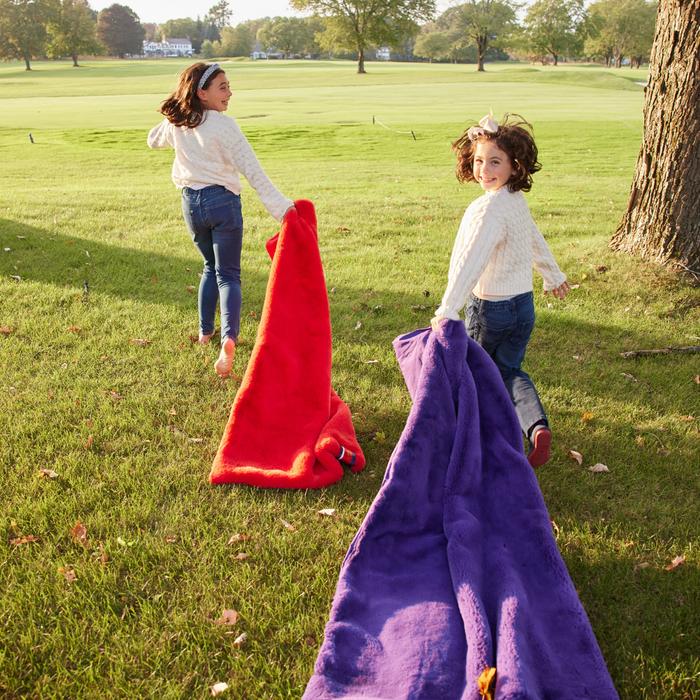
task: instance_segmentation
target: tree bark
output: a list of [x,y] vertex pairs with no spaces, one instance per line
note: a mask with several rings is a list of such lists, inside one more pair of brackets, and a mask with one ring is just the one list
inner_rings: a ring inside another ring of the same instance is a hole
[[73,67],[79,67],[77,55],[72,55],[71,57],[73,60]]
[[649,78],[646,90],[643,138],[626,212],[609,244],[611,248],[663,264],[677,265],[691,269],[700,266],[700,67],[698,60],[700,49],[700,3],[687,0],[660,0],[655,39],[650,58]]
[[358,68],[357,73],[360,74],[365,74],[366,72],[364,68],[364,53],[362,48],[358,48]]

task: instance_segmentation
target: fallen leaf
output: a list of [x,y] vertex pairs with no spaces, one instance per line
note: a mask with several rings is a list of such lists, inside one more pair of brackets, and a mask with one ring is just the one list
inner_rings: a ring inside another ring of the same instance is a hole
[[231,557],[235,560],[243,560],[247,559],[250,555],[246,553],[240,553],[236,555],[231,555]]
[[323,509],[318,511],[318,513],[324,516],[334,516],[336,513],[336,509],[330,508],[326,509]]
[[607,271],[607,267],[605,266],[596,266],[595,269],[597,272],[602,273],[606,272]]
[[168,543],[173,543],[177,542],[177,537],[173,536],[166,536],[165,540],[167,544]]
[[381,431],[377,431],[374,436],[373,440],[379,443],[383,443],[385,441],[386,437],[385,433]]
[[596,463],[595,465],[588,468],[586,468],[590,471],[595,472],[609,472],[609,470],[607,466],[601,463]]
[[219,625],[235,625],[237,621],[238,617],[238,613],[234,610],[230,609],[223,609],[221,618],[214,620],[209,619],[209,621]]
[[45,469],[41,469],[38,474],[40,478],[45,476],[49,478],[58,478],[58,474],[51,470]]
[[568,452],[568,456],[574,459],[578,462],[579,465],[582,465],[583,459],[582,455],[578,452],[573,450],[569,450]]
[[580,286],[579,284],[575,284],[570,286],[570,289],[576,289],[580,288]]
[[234,646],[240,646],[247,641],[247,633],[243,633],[235,639],[233,643]]
[[118,399],[123,399],[124,397],[117,392],[112,390],[109,393],[113,398]]
[[129,343],[130,342],[137,345],[143,345],[150,344],[150,341],[149,341],[145,339],[129,339]]
[[216,697],[225,691],[229,688],[228,684],[224,682],[219,682],[209,687],[213,697]]
[[[172,408],[168,410],[168,414],[173,416],[177,415],[177,412],[175,408]],[[175,432],[175,430],[172,431]]]
[[556,532],[557,536],[560,534],[560,530],[558,526],[551,516],[550,517],[550,522],[554,531]]
[[59,567],[58,570],[64,577],[69,583],[75,582],[78,579],[72,567],[68,566],[66,567]]
[[344,227],[339,227],[336,229],[340,232],[345,232],[349,233],[350,231],[348,228]]
[[588,275],[585,273],[583,274],[582,275],[582,280],[583,280],[587,279]]
[[87,530],[85,525],[78,520],[71,532],[73,539],[78,542],[84,546],[87,546],[87,539],[86,534]]
[[31,543],[38,542],[41,538],[38,536],[28,535],[30,536],[22,536],[14,539],[10,539],[10,543],[15,546]]
[[686,415],[688,416],[681,416],[681,420],[688,421],[693,421],[695,420],[694,416],[690,415]]
[[155,281],[154,282],[158,280],[158,278],[157,277],[153,277],[152,276],[151,281]]
[[281,521],[284,527],[290,531],[294,531],[294,527],[289,523],[282,519],[281,520]]
[[94,426],[91,420],[89,419],[85,419],[85,423],[88,427],[93,428]]
[[186,290],[189,292],[195,291],[197,288],[194,286],[190,285],[186,287]]
[[5,327],[4,328],[0,328],[0,333],[6,335],[8,335],[15,331],[14,330],[9,328]]
[[93,442],[93,436],[91,435],[89,435],[87,441],[85,445],[85,448],[88,449],[90,448]]
[[358,330],[361,326],[362,325],[360,321],[358,321],[355,327],[355,330]]
[[99,559],[100,563],[104,566],[108,561],[108,556],[107,554],[103,552],[100,557]]
[[647,562],[642,562],[640,563],[635,565],[634,567],[634,571],[642,570],[648,568],[651,564]]
[[479,694],[483,697],[487,698],[487,700],[493,700],[493,686],[495,685],[496,673],[496,668],[490,668],[487,664],[485,669],[477,679]]
[[589,412],[584,412],[582,415],[582,421],[586,422],[591,420],[594,418],[594,414]]
[[678,556],[673,559],[673,561],[668,565],[670,566],[665,567],[665,570],[671,570],[677,567],[682,564],[686,561],[686,558],[682,556]]
[[233,535],[227,543],[227,546],[239,542],[243,541],[247,541],[251,539],[251,536],[246,536],[248,535],[238,533],[238,534]]
[[257,314],[253,311],[251,311],[251,315],[253,318],[257,318]]
[[377,360],[365,360],[360,362],[367,364],[372,364],[380,362]]
[[622,376],[623,376],[634,381],[634,382],[638,382],[638,379],[631,374],[622,372]]
[[694,380],[696,384],[700,384],[700,375],[696,374],[694,376]]
[[82,327],[74,326],[68,327],[70,328],[65,329],[66,332],[77,331],[82,330]]

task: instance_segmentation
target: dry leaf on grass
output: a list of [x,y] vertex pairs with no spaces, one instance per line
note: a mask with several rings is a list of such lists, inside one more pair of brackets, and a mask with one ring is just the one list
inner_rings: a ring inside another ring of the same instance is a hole
[[82,330],[82,327],[74,326],[68,327],[70,328],[65,329],[66,332],[77,331]]
[[595,472],[608,472],[610,471],[607,466],[601,463],[596,463],[595,465],[588,468],[586,468],[590,471]]
[[682,556],[678,556],[673,559],[673,560],[666,568],[665,566],[665,570],[671,570],[678,567],[679,565],[683,564],[686,560],[686,558]]
[[0,334],[8,335],[15,331],[14,330],[7,327],[2,327],[4,328],[0,328]]
[[229,688],[228,684],[224,682],[220,682],[208,687],[213,697],[216,697],[225,691]]
[[238,617],[238,613],[234,610],[230,609],[223,609],[221,618],[216,620],[208,619],[209,622],[220,625],[235,625],[237,621]]
[[243,633],[234,640],[233,645],[236,646],[240,646],[247,641],[247,634]]
[[233,535],[227,543],[227,546],[243,541],[248,541],[253,537],[240,533],[236,533],[238,534]]
[[594,414],[589,412],[584,412],[582,415],[582,421],[586,422],[591,420],[594,418]]
[[10,539],[10,543],[15,546],[36,542],[38,542],[41,538],[38,536],[28,535],[30,536],[21,536],[17,538]]
[[235,560],[242,560],[247,559],[250,555],[246,553],[240,553],[236,555],[231,555],[231,557]]
[[177,542],[177,537],[173,536],[166,536],[165,540],[167,544],[168,543],[173,543]]
[[58,478],[59,475],[53,471],[48,469],[43,469],[39,470],[38,475],[41,479],[43,477],[54,478]]
[[358,321],[355,327],[355,330],[357,330],[361,327],[362,323],[359,321]]
[[555,531],[557,536],[560,534],[560,530],[557,524],[551,516],[550,517],[550,522],[554,531]]
[[145,345],[150,344],[150,341],[149,341],[145,339],[129,339],[129,342],[138,345]]
[[74,571],[70,565],[64,567],[59,567],[58,570],[64,577],[69,583],[77,581],[77,576]]
[[635,565],[634,567],[634,571],[642,570],[648,568],[651,564],[647,562],[642,562],[640,563]]
[[487,698],[487,700],[493,700],[493,695],[496,676],[496,668],[491,668],[487,665],[485,669],[477,679],[479,694],[483,697]]
[[295,528],[289,523],[286,521],[282,519],[281,520],[281,521],[284,527],[290,531],[294,531]]
[[573,450],[569,450],[568,452],[568,456],[574,459],[578,462],[579,465],[582,465],[583,459],[582,455],[578,452]]
[[334,516],[336,513],[336,509],[330,508],[328,509],[323,509],[318,511],[318,513],[324,516]]
[[78,542],[84,546],[87,546],[87,538],[86,534],[87,532],[86,526],[78,520],[76,524],[71,531],[71,534],[74,540]]
[[186,287],[186,289],[188,292],[195,291],[197,287],[193,286],[190,285]]
[[377,431],[374,436],[373,440],[379,443],[383,443],[385,441],[386,437],[385,433],[381,431]]
[[89,435],[87,441],[85,445],[85,448],[88,449],[90,448],[93,442],[93,436],[91,435]]

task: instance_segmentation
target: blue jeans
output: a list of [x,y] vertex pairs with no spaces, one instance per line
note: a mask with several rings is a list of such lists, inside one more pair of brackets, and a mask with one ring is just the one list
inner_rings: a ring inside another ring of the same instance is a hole
[[485,350],[497,365],[516,411],[522,431],[529,439],[532,428],[537,424],[541,423],[548,427],[548,421],[535,387],[529,376],[521,368],[535,321],[535,313],[532,293],[528,292],[503,301],[484,300],[470,295],[467,307],[467,334]]
[[199,190],[183,187],[182,192],[182,205],[185,222],[194,243],[204,261],[204,266],[198,294],[199,324],[199,334],[206,335],[214,333],[214,325],[217,302],[220,298],[221,320],[221,343],[228,337],[238,342],[242,299],[240,272],[243,226],[240,196],[219,185],[212,185]]

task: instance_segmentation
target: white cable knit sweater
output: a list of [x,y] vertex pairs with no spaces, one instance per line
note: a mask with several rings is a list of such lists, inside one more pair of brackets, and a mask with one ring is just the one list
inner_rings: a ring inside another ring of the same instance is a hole
[[281,222],[288,209],[293,206],[293,201],[284,197],[266,175],[250,145],[234,119],[214,110],[206,110],[204,120],[195,128],[173,126],[167,119],[149,131],[148,144],[150,148],[175,147],[175,159],[172,171],[172,178],[177,188],[188,187],[198,190],[210,185],[220,185],[239,195],[242,190],[239,173],[243,175],[256,192],[271,216]]
[[457,320],[471,292],[480,297],[508,297],[532,291],[532,264],[544,279],[544,289],[550,291],[560,286],[567,279],[556,263],[544,238],[532,219],[527,202],[522,192],[510,192],[506,186],[498,190],[486,193],[471,203],[465,213],[456,238],[451,258],[448,284],[436,316]]

